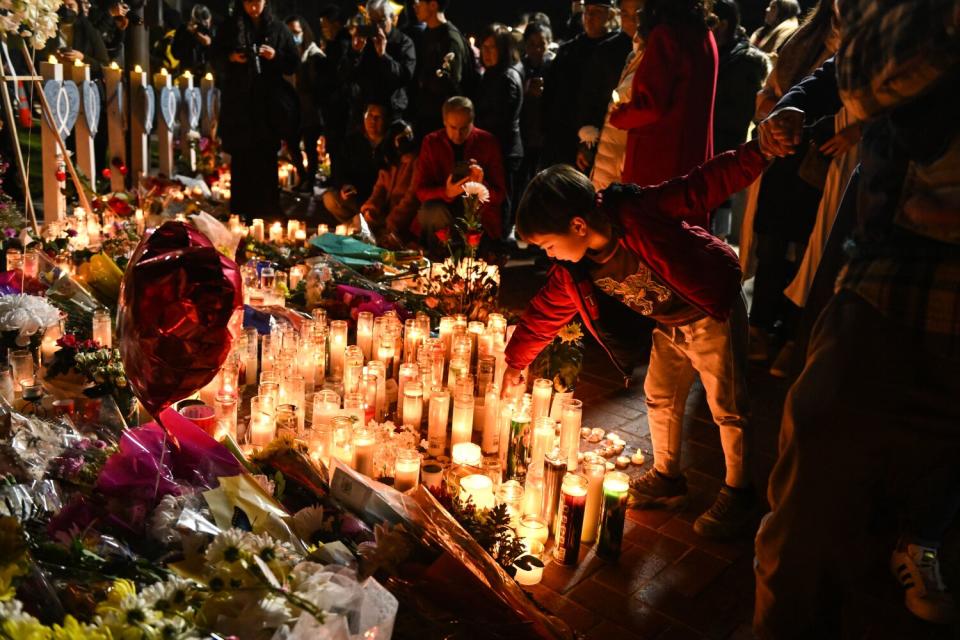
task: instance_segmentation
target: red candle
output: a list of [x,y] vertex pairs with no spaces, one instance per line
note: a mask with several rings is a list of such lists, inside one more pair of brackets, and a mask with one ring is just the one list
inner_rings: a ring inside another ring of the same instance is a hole
[[555,560],[560,564],[571,565],[576,564],[579,553],[586,502],[588,482],[585,477],[568,472],[564,477],[561,492],[561,497],[556,522],[556,531],[555,544],[553,552]]

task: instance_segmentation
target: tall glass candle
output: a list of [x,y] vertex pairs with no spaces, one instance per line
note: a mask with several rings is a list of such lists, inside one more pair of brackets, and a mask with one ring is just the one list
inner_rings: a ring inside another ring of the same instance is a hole
[[417,362],[418,348],[423,337],[420,326],[415,318],[406,320],[404,327],[404,344],[403,361],[409,363]]
[[354,465],[353,446],[352,441],[353,436],[354,416],[335,416],[331,423],[333,434],[332,456],[351,467]]
[[275,405],[271,399],[259,396],[251,397],[250,414],[250,437],[251,443],[255,446],[262,447],[268,444],[273,440],[275,433],[274,409]]
[[567,457],[569,470],[573,471],[577,468],[581,423],[582,425],[582,401],[571,398],[562,408],[560,445],[561,449]]
[[377,421],[384,421],[387,408],[387,395],[386,390],[387,372],[385,364],[380,361],[374,360],[367,363],[367,373],[377,375],[377,386],[376,411],[375,416]]
[[515,479],[522,482],[525,478],[527,472],[528,452],[530,445],[530,417],[528,408],[522,407],[519,411],[515,411],[510,422],[509,439],[505,466],[507,479]]
[[345,349],[347,345],[347,334],[348,326],[346,321],[339,320],[335,320],[330,322],[330,332],[329,336],[330,348],[330,357],[331,369],[333,374],[342,378],[344,370],[344,359]]
[[215,418],[217,422],[216,440],[228,435],[236,441],[237,437],[237,415],[238,401],[236,395],[222,394],[218,394],[215,401]]
[[258,374],[258,358],[259,336],[256,328],[249,328],[244,331],[246,338],[246,348],[243,354],[243,360],[245,368],[245,384],[249,386],[257,384]]
[[345,413],[353,418],[356,422],[361,424],[365,423],[365,402],[364,393],[359,392],[345,394],[343,397],[343,409]]
[[559,509],[556,520],[555,535],[554,558],[558,563],[566,565],[575,565],[578,560],[587,492],[587,480],[582,476],[568,472],[563,480]]
[[363,425],[372,420],[376,419],[378,387],[378,376],[374,373],[367,373],[362,376],[361,386],[364,397],[364,412]]
[[358,391],[361,377],[363,372],[364,355],[359,346],[355,345],[350,345],[345,349],[344,356],[344,371],[343,375],[344,393],[349,393]]
[[540,378],[535,380],[533,384],[532,399],[533,403],[532,408],[532,417],[534,421],[539,417],[549,415],[551,397],[552,399],[553,384],[552,380]]
[[470,498],[478,510],[485,509],[491,509],[494,505],[493,482],[488,476],[481,474],[474,474],[463,477],[460,481],[460,498],[463,502]]
[[423,401],[423,387],[421,382],[417,381],[409,381],[404,386],[402,404],[402,424],[411,425],[418,433],[422,421]]
[[406,384],[413,381],[419,381],[419,367],[414,363],[404,363],[400,365],[397,380],[397,413],[399,420],[399,424],[412,424],[405,418],[404,409],[404,395]]
[[358,427],[354,429],[353,439],[354,455],[354,468],[359,472],[367,476],[372,478],[374,474],[374,451],[376,442],[373,432],[364,427]]
[[543,496],[540,514],[553,530],[557,529],[555,519],[561,490],[561,486],[567,471],[566,460],[559,451],[555,449],[547,454],[544,459],[544,473]]
[[398,450],[395,459],[394,484],[394,488],[398,491],[404,492],[414,488],[418,485],[420,472],[421,459],[420,455],[416,449],[411,448]]
[[434,387],[431,391],[431,396],[428,411],[428,453],[432,456],[442,456],[446,447],[448,418],[450,410],[450,395],[443,387]]
[[597,549],[597,555],[603,558],[612,559],[618,558],[620,554],[629,492],[629,477],[625,473],[616,471],[607,474],[603,482],[603,499],[602,518]]
[[444,354],[446,358],[450,357],[452,337],[455,321],[453,317],[445,316],[440,318],[439,329],[439,336],[444,348]]
[[362,350],[364,361],[372,359],[372,344],[373,334],[374,316],[372,312],[364,311],[358,313],[357,322],[357,345]]
[[92,323],[92,337],[102,348],[112,348],[112,319],[109,311],[104,309],[99,309],[94,311]]
[[482,450],[485,455],[494,455],[498,453],[500,444],[499,413],[499,403],[500,397],[499,387],[492,382],[486,386],[485,396],[484,417],[481,445]]
[[514,480],[509,480],[501,484],[497,492],[497,505],[506,505],[511,525],[515,529],[519,526],[522,513],[522,506],[524,490],[522,485],[518,482]]
[[590,544],[596,539],[597,531],[599,524],[602,501],[604,481],[606,470],[604,462],[589,462],[585,460],[583,464],[583,473],[588,481],[588,490],[581,541]]
[[554,445],[556,424],[552,419],[546,416],[541,416],[534,421],[534,425],[532,441],[531,454],[529,463],[531,467],[537,466],[542,468],[545,455],[554,449]]
[[313,404],[312,424],[314,428],[330,424],[334,416],[338,414],[340,407],[340,397],[335,391],[329,390],[321,390],[314,395]]
[[461,392],[460,394],[455,396],[452,423],[452,428],[451,447],[462,442],[470,442],[472,437],[473,421],[474,397],[472,393]]

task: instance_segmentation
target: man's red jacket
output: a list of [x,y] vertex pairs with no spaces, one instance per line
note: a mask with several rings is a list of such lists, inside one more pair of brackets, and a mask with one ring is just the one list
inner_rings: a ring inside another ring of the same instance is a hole
[[[714,157],[687,175],[650,187],[615,184],[601,192],[601,208],[614,220],[618,220],[622,231],[620,242],[680,297],[713,318],[725,321],[742,286],[739,259],[730,247],[701,228],[689,224],[684,220],[697,219],[718,206],[732,194],[748,186],[760,175],[767,164],[756,142],[749,142],[737,149]],[[529,304],[506,348],[506,362],[511,368],[522,369],[529,365],[565,324],[579,314],[588,330],[603,345],[595,324],[599,317],[594,288],[590,278],[576,280],[569,269],[556,263],[549,272],[547,282]]]
[[[502,207],[506,197],[505,175],[499,142],[492,134],[484,130],[475,127],[464,143],[464,161],[475,160],[484,171],[484,184],[490,192],[490,201],[479,211],[484,229],[489,236],[499,240],[502,236]],[[455,163],[453,146],[443,129],[428,134],[422,142],[415,174],[415,189],[418,200],[423,203],[433,200],[440,200],[449,204],[455,200],[446,196],[446,183],[453,170]]]

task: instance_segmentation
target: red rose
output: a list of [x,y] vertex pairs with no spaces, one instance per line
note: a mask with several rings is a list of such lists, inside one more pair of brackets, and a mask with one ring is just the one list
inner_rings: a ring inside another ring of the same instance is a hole
[[441,243],[445,244],[449,242],[450,236],[450,232],[449,228],[442,228],[435,231],[435,236]]
[[468,230],[465,235],[466,243],[472,248],[477,248],[480,244],[483,233],[482,230]]

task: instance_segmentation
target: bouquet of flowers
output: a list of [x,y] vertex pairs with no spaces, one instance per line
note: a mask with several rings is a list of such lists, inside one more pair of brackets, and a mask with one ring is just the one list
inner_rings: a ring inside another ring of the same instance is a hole
[[61,312],[43,297],[25,294],[0,296],[0,334],[2,338],[0,345],[3,351],[27,347],[38,348],[46,329],[59,325]]
[[30,41],[35,48],[41,49],[48,39],[52,38],[56,33],[59,20],[57,12],[63,0],[18,0],[13,2],[6,2],[0,12],[0,34],[17,34]]

